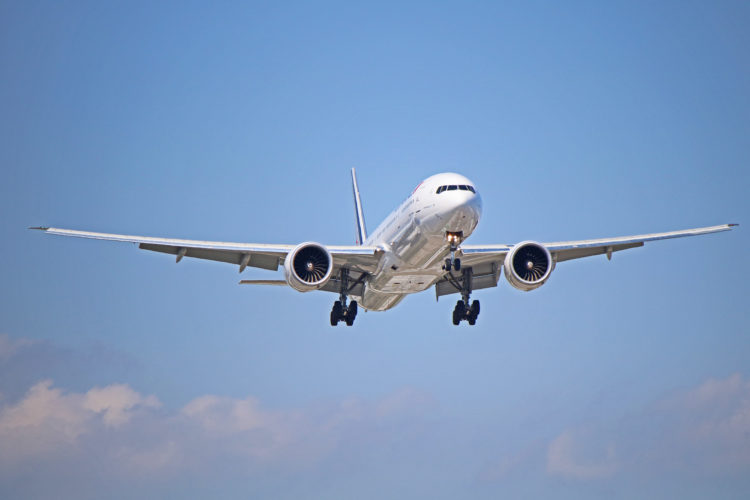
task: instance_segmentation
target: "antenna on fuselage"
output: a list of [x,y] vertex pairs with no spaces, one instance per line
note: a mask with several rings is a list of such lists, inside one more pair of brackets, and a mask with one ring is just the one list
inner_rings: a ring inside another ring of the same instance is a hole
[[362,207],[355,169],[353,167],[351,171],[354,202],[356,227],[356,245],[363,245],[367,238],[367,232]]

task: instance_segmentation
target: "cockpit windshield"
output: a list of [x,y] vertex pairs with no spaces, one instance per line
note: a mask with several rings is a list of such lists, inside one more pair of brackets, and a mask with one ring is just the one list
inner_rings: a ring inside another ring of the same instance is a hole
[[469,191],[476,194],[475,188],[470,185],[445,185],[437,188],[436,194],[440,194],[445,191],[453,191],[458,190]]

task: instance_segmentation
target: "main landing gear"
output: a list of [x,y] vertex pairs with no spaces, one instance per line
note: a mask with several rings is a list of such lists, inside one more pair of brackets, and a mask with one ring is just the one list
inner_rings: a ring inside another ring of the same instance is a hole
[[465,319],[470,325],[474,326],[480,311],[480,304],[478,300],[474,300],[469,307],[467,307],[468,301],[458,300],[453,312],[453,325],[459,325],[461,321]]
[[331,326],[336,326],[339,322],[344,321],[347,326],[352,326],[356,317],[358,309],[358,305],[356,301],[351,301],[347,307],[347,294],[349,278],[348,269],[341,269],[340,284],[340,295],[339,300],[335,301],[330,316],[330,322]]
[[459,300],[454,308],[452,320],[454,325],[459,325],[462,320],[466,320],[470,325],[474,326],[480,311],[480,304],[477,299],[470,303],[470,296],[472,288],[472,269],[468,268],[463,270],[462,277],[462,285],[461,290],[462,300]]

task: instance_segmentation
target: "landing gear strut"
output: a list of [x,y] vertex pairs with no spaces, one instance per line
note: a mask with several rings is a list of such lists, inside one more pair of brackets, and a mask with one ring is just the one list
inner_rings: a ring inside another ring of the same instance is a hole
[[443,266],[443,270],[450,272],[451,270],[460,271],[461,269],[461,260],[455,257],[455,252],[456,252],[461,241],[463,236],[461,232],[455,233],[451,232],[447,232],[446,237],[449,243],[450,247],[450,257],[445,259],[445,263]]
[[330,316],[330,322],[331,326],[336,326],[340,321],[344,321],[347,326],[352,326],[356,317],[358,309],[358,305],[356,301],[351,301],[347,307],[347,292],[349,284],[349,276],[348,269],[341,269],[340,280],[340,295],[339,300],[335,301]]
[[474,326],[480,311],[480,304],[478,300],[474,300],[470,305],[470,296],[472,289],[472,269],[468,268],[463,270],[462,277],[462,286],[461,290],[462,300],[459,300],[454,308],[452,321],[454,325],[459,325],[462,320],[466,320],[470,325]]

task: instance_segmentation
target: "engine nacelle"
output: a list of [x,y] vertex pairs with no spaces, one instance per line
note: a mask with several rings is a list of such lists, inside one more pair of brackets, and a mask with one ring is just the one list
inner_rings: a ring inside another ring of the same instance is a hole
[[549,251],[542,244],[531,241],[524,241],[514,246],[506,256],[504,263],[504,273],[508,282],[517,289],[525,291],[532,291],[545,283],[554,268],[555,264]]
[[286,257],[284,263],[285,278],[289,286],[300,292],[307,292],[320,289],[330,280],[333,267],[333,259],[329,251],[322,245],[312,242],[305,242],[294,248]]

